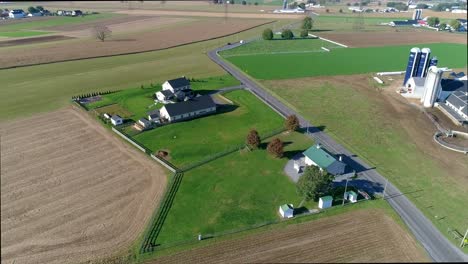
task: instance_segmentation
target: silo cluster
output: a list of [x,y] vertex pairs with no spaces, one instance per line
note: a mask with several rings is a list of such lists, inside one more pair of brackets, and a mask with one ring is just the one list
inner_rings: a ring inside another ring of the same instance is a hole
[[412,19],[415,20],[421,20],[422,13],[422,9],[415,9],[413,13],[413,15]]
[[423,78],[426,77],[429,66],[437,66],[437,58],[430,59],[431,51],[429,48],[423,48],[422,50],[414,46],[410,51],[408,62],[404,79],[403,85],[406,85],[407,81],[412,77],[419,77]]
[[441,82],[443,71],[435,66],[430,66],[428,70],[427,77],[424,86],[424,93],[422,97],[421,98],[421,104],[422,102],[424,107],[432,107],[437,98],[438,98],[441,91]]

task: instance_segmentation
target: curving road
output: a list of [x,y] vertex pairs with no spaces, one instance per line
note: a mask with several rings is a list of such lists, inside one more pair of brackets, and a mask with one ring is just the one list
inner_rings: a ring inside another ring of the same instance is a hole
[[325,133],[318,129],[296,112],[288,107],[266,91],[246,75],[242,72],[223,60],[217,53],[220,51],[234,48],[243,44],[236,43],[236,44],[225,46],[208,52],[207,55],[212,60],[236,78],[249,90],[268,105],[274,110],[284,117],[293,114],[297,116],[300,122],[302,128],[308,128],[308,135],[328,148],[338,154],[343,154],[349,157],[353,161],[349,164],[360,174],[360,178],[363,178],[377,186],[386,186],[385,193],[385,198],[390,205],[400,216],[433,260],[437,262],[468,262],[468,256],[444,237],[439,231],[405,196],[390,182],[386,185],[387,180],[374,169],[336,142]]

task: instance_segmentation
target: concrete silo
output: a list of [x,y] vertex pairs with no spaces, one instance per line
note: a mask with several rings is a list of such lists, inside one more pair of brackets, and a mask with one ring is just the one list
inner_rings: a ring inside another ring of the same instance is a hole
[[282,9],[285,9],[283,10],[288,9],[287,0],[284,0],[283,3]]
[[428,68],[430,63],[430,59],[431,51],[429,48],[423,48],[421,51],[421,55],[420,55],[417,69],[415,77],[426,77]]
[[407,85],[406,84],[409,78],[413,77],[416,73],[420,55],[421,54],[421,50],[419,48],[415,47],[410,50],[410,53],[407,66],[405,75],[403,85]]
[[424,87],[424,94],[422,98],[421,96],[421,102],[423,102],[423,106],[426,107],[432,107],[437,98],[438,93],[439,94],[441,87],[441,80],[443,72],[442,69],[440,69],[435,66],[430,66],[432,67],[429,67]]

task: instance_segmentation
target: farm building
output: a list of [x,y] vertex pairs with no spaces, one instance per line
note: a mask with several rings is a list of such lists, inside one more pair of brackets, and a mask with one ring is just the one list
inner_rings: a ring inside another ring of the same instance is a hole
[[418,24],[418,21],[416,20],[403,20],[399,21],[392,21],[388,24],[393,27],[410,26],[417,24]]
[[9,12],[9,17],[15,19],[24,18],[26,16],[25,12],[21,9],[14,9]]
[[156,98],[160,101],[166,101],[170,100],[174,98],[174,93],[170,90],[164,90],[156,92]]
[[358,202],[357,201],[357,194],[353,191],[349,191],[347,192],[346,192],[344,196],[345,196],[344,199],[348,200],[352,203]]
[[154,110],[147,113],[148,115],[148,119],[149,121],[159,123],[159,118],[160,116],[159,109],[155,110]]
[[170,122],[186,120],[195,118],[199,116],[210,114],[216,112],[216,105],[212,98],[208,94],[203,96],[196,97],[191,100],[186,101],[167,105],[163,106],[160,110],[160,114],[161,118],[168,120]]
[[338,175],[342,175],[347,172],[347,168],[346,164],[341,161],[341,156],[338,161],[334,155],[330,153],[319,144],[315,144],[315,145],[306,150],[303,154],[305,157],[305,164],[309,166],[318,166],[321,170],[325,170],[329,173],[335,176]]
[[103,114],[104,118],[109,119],[112,117],[109,115],[110,114],[105,113]]
[[406,92],[405,96],[410,97],[420,98],[423,97],[425,80],[427,78],[421,77],[413,77],[409,78],[405,85],[406,91]]
[[176,93],[178,91],[186,90],[191,89],[189,80],[188,80],[184,77],[179,78],[170,80],[169,80],[163,83],[162,88],[163,92],[164,90],[168,90],[172,92],[172,93]]
[[147,129],[151,127],[152,126],[150,121],[145,118],[140,118],[138,121],[138,123],[142,128]]
[[318,207],[322,209],[324,209],[332,207],[333,198],[334,197],[330,196],[319,197],[319,202]]
[[111,122],[114,126],[121,125],[123,123],[123,119],[118,115],[113,115],[111,118]]
[[292,218],[294,215],[294,209],[292,204],[284,204],[279,207],[279,211],[280,215],[284,218]]
[[456,124],[460,125],[464,124],[468,124],[468,91],[467,81],[453,81],[453,83],[460,83],[464,85],[459,87],[452,91],[445,100],[445,103],[439,103],[438,106],[441,110],[453,120]]
[[83,15],[83,12],[80,10],[75,10],[73,11],[72,12],[72,16],[79,16]]

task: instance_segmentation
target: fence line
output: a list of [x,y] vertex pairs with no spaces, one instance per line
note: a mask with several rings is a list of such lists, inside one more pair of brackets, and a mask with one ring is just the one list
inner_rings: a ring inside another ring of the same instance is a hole
[[161,164],[168,169],[174,173],[178,170],[175,166],[167,161],[167,160],[159,158],[160,157],[154,156],[154,154],[152,154],[149,156]]
[[112,126],[112,131],[113,131],[120,136],[142,151],[143,152],[148,154],[147,150],[143,147],[139,145],[139,144],[128,137],[121,132],[116,129],[113,127]]

